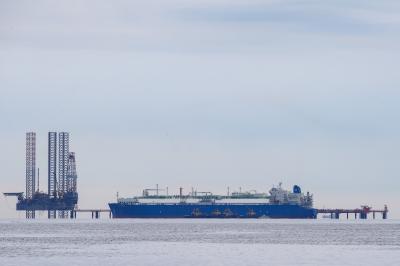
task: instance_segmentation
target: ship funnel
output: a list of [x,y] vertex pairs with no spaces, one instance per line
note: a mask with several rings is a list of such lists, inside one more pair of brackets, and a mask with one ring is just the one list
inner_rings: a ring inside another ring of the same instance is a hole
[[301,192],[301,188],[297,185],[294,185],[293,188],[293,193],[298,194],[302,193]]

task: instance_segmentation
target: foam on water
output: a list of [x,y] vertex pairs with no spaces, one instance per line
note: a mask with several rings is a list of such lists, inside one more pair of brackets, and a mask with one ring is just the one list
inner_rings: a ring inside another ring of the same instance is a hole
[[179,219],[175,220],[133,220],[57,220],[53,221],[41,220],[32,221],[20,220],[0,220],[0,265],[154,265],[158,264],[171,265],[266,265],[339,265],[400,265],[400,222],[391,220],[361,221],[305,220],[242,220],[238,219],[226,220]]

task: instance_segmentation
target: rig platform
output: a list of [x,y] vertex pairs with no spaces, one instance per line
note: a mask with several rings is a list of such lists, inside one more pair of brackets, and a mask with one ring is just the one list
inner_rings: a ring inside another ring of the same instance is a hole
[[17,197],[18,201],[16,205],[16,211],[26,211],[26,218],[34,220],[36,211],[48,211],[48,218],[56,218],[58,212],[58,218],[67,218],[72,215],[72,211],[77,208],[78,199],[77,184],[77,177],[75,153],[69,150],[69,132],[59,132],[57,137],[57,132],[48,132],[48,193],[40,192],[39,185],[39,168],[36,168],[36,132],[26,132],[26,167],[25,171],[26,177],[26,192],[16,192],[2,193],[6,196],[13,196]]

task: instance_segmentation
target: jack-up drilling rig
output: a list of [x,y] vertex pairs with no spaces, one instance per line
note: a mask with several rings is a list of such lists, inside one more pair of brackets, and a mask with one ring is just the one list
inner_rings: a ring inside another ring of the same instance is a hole
[[[57,154],[57,132],[48,132],[48,193],[39,192],[39,184],[36,190],[36,132],[28,132],[26,135],[26,195],[22,192],[2,193],[6,196],[15,196],[19,199],[16,205],[16,211],[26,210],[26,218],[31,219],[35,219],[35,211],[48,211],[48,219],[56,218],[58,211],[58,218],[64,218],[73,217],[72,212],[77,206],[78,201],[76,164],[75,153],[69,151],[69,133],[65,132],[58,133],[58,157]],[[57,156],[58,158],[58,179],[57,176]],[[39,183],[39,175],[37,181]]]

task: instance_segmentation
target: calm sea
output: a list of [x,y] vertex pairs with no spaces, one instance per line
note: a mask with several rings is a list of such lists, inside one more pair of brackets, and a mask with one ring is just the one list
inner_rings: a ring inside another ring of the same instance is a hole
[[231,266],[258,265],[400,265],[400,221],[390,220],[361,221],[312,220],[269,220],[265,219],[251,220],[234,219],[230,220],[195,220],[189,219],[163,220],[78,220],[56,220],[52,221],[42,220],[29,221],[22,220],[0,220],[0,265],[138,265],[203,265],[227,265]]

